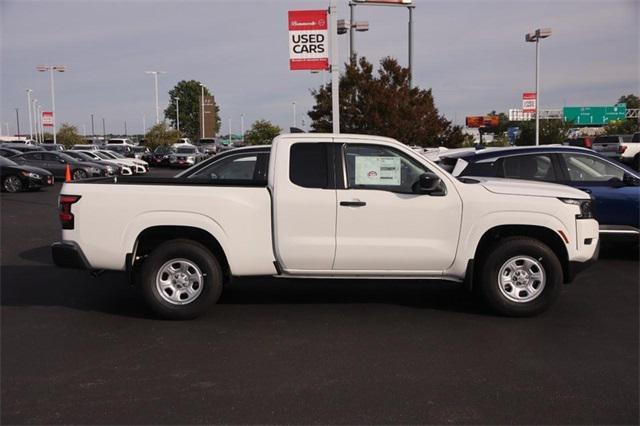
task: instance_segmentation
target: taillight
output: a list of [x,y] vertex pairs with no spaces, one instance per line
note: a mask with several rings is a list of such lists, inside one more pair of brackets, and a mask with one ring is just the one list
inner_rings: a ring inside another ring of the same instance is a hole
[[619,155],[620,154],[624,153],[627,148],[628,147],[624,145],[620,145],[618,151]]
[[81,197],[74,195],[59,195],[59,217],[62,225],[62,229],[74,229],[74,216],[71,212],[71,205],[77,202]]
[[585,138],[584,141],[584,147],[587,148],[592,149],[593,145],[592,144],[592,139],[590,138]]

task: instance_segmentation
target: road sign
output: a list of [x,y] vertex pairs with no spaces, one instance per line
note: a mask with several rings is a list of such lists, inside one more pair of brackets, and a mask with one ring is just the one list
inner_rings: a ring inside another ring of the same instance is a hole
[[42,125],[45,127],[53,127],[53,112],[42,111]]
[[296,10],[288,12],[289,28],[289,36],[290,70],[328,70],[329,64],[328,28],[327,15],[327,10]]
[[563,112],[564,122],[571,122],[576,125],[604,125],[611,121],[624,120],[626,116],[627,109],[625,104],[620,104],[613,106],[599,106],[577,107],[564,107]]
[[522,111],[525,113],[535,113],[536,109],[537,96],[535,92],[526,92],[522,94]]

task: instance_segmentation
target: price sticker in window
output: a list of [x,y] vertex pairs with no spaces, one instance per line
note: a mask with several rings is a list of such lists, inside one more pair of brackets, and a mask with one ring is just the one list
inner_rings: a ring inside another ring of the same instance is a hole
[[401,159],[398,157],[380,157],[358,156],[355,159],[355,185],[385,186],[397,186],[401,185]]

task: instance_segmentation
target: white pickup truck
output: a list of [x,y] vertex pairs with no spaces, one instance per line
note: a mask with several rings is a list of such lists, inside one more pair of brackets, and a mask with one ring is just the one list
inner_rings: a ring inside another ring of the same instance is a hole
[[53,259],[59,267],[127,271],[132,282],[141,286],[147,303],[162,317],[178,319],[198,317],[219,299],[225,282],[236,276],[261,276],[323,278],[441,279],[461,283],[478,292],[499,314],[525,317],[542,312],[556,300],[563,282],[571,282],[576,272],[598,256],[598,223],[593,218],[588,194],[565,186],[534,182],[481,178],[455,178],[408,147],[392,139],[372,136],[337,134],[290,134],[277,137],[270,148],[250,148],[228,151],[196,166],[196,172],[175,178],[119,177],[64,183],[59,199],[62,241],[52,246]]

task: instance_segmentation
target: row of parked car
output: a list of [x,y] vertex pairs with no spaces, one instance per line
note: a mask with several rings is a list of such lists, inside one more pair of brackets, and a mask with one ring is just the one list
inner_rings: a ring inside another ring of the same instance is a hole
[[76,146],[71,150],[52,149],[51,144],[34,145],[26,143],[2,143],[0,147],[0,177],[3,191],[10,192],[39,189],[45,186],[53,184],[54,180],[64,180],[68,169],[72,179],[77,180],[96,177],[143,174],[149,171],[149,164],[145,160],[134,158],[128,158],[119,153],[110,146],[105,146],[103,150],[96,146],[92,146],[93,149],[85,149],[81,146]]
[[582,147],[591,149],[611,159],[622,162],[633,167],[636,170],[640,170],[640,131],[632,135],[599,135],[594,138],[588,137],[579,137],[571,139],[567,139],[563,145]]

